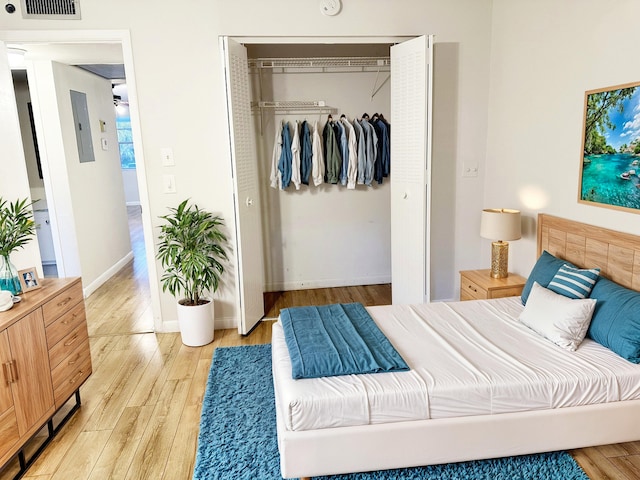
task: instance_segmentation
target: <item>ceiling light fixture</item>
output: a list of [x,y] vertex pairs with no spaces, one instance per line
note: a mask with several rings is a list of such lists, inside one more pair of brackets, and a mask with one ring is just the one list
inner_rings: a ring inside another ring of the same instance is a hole
[[16,47],[8,47],[7,50],[8,57],[8,61],[9,65],[12,70],[22,70],[26,69],[25,58],[26,50]]

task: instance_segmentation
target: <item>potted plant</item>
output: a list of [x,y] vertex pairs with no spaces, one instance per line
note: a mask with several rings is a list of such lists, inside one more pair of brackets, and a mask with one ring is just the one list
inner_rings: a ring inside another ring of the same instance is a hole
[[10,260],[11,253],[19,248],[23,248],[31,239],[35,232],[35,227],[31,205],[26,198],[22,200],[18,199],[13,203],[7,201],[0,197],[0,290],[9,290],[14,296],[21,292],[21,286],[18,277],[17,270]]
[[227,240],[221,228],[224,224],[221,218],[201,209],[196,205],[190,205],[189,200],[185,200],[176,208],[170,208],[170,213],[159,217],[167,222],[161,226],[157,256],[164,270],[161,280],[163,291],[169,291],[178,301],[178,320],[183,344],[190,346],[204,346],[214,340],[214,318],[213,299],[206,296],[213,295],[217,291],[224,268],[222,261],[228,259],[224,246]]

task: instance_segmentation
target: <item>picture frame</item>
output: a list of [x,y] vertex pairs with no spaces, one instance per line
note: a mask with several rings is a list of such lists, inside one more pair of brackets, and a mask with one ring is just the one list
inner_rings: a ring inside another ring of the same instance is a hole
[[41,281],[37,274],[37,271],[35,267],[31,267],[26,269],[20,270],[18,271],[18,275],[21,286],[23,292],[27,292],[33,290],[41,288]]
[[582,129],[582,148],[580,158],[578,202],[603,207],[636,213],[640,212],[640,82],[636,82],[586,91],[584,99],[584,115]]

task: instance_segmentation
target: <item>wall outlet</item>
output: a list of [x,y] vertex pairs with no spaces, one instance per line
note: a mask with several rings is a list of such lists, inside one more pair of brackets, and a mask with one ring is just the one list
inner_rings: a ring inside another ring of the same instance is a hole
[[477,177],[478,175],[478,169],[477,165],[469,165],[463,164],[463,171],[462,176],[465,177]]

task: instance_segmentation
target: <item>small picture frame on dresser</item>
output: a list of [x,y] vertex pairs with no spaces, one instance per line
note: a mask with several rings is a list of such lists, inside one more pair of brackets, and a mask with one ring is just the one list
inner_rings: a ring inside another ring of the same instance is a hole
[[36,271],[35,267],[24,269],[18,272],[19,279],[23,292],[26,292],[37,289],[41,287],[41,283]]

